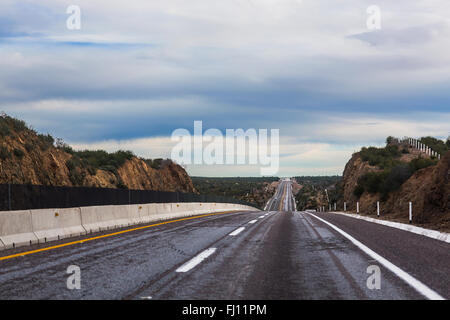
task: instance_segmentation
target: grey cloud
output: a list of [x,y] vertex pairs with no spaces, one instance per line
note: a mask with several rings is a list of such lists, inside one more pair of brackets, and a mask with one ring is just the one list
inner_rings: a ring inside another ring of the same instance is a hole
[[400,29],[394,29],[387,27],[380,30],[375,30],[351,35],[347,37],[360,40],[373,46],[394,45],[399,45],[403,46],[405,45],[412,46],[414,45],[419,46],[430,42],[439,37],[448,37],[449,33],[449,26],[444,23],[439,23],[430,25],[416,26]]

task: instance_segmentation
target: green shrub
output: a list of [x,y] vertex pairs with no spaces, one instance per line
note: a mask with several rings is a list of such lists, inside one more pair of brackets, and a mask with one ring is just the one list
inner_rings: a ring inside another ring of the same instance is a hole
[[14,155],[18,158],[20,159],[23,158],[23,157],[25,154],[23,150],[16,148],[13,151]]
[[54,143],[54,138],[49,134],[38,134],[38,137],[41,141],[46,143],[49,144],[53,145]]
[[1,160],[5,160],[11,158],[11,154],[8,149],[4,146],[0,146],[0,158]]
[[363,186],[358,184],[355,188],[353,192],[354,195],[358,198],[360,198],[364,192],[365,191]]
[[435,159],[425,158],[418,157],[420,158],[413,159],[409,164],[411,171],[415,172],[415,171],[434,165],[438,163],[439,162]]
[[385,180],[388,173],[385,171],[381,172],[369,172],[362,176],[358,179],[358,185],[363,186],[364,190],[369,192],[370,193],[376,193],[380,191],[381,187]]
[[45,134],[39,134],[37,135],[40,142],[39,147],[40,145],[41,150],[44,151],[48,150],[54,143],[54,138],[49,134],[43,135]]
[[83,185],[84,180],[86,175],[82,170],[83,167],[81,159],[75,156],[73,156],[73,157],[67,160],[65,164],[69,171],[69,178],[73,185],[77,185],[78,186]]
[[99,167],[100,170],[106,171],[116,174],[117,172],[117,168],[113,165],[104,165]]
[[390,192],[398,190],[406,180],[410,178],[413,172],[408,164],[402,164],[393,168],[387,172],[383,182],[380,186],[379,192],[381,193],[383,201],[386,201]]
[[128,189],[128,188],[124,183],[121,178],[118,179],[117,188],[122,189]]
[[65,164],[69,171],[71,171],[75,170],[77,166],[76,162],[72,159],[68,159]]
[[379,172],[369,172],[362,176],[358,180],[357,191],[355,187],[354,195],[358,197],[365,191],[372,193],[380,193],[382,201],[386,201],[390,192],[398,190],[404,182],[410,178],[413,172],[412,168],[407,164],[400,164],[390,169],[387,169],[383,171]]
[[163,162],[163,159],[162,158],[158,158],[156,159],[152,159],[154,160],[148,159],[147,162],[153,169],[160,169]]
[[75,152],[69,145],[65,144],[64,145],[59,147],[58,149],[59,149],[65,152],[73,155]]
[[98,170],[91,166],[88,166],[87,169],[90,175],[96,175],[97,171]]
[[10,130],[8,126],[5,122],[1,121],[0,122],[0,135],[1,137],[5,137],[10,135]]
[[21,120],[15,118],[9,117],[8,116],[8,121],[11,126],[15,132],[21,132],[27,129],[29,129],[28,128],[25,122]]
[[34,148],[34,145],[30,143],[26,142],[28,143],[25,143],[25,148],[29,154]]
[[135,155],[130,151],[123,151],[121,150],[114,153],[109,153],[103,150],[92,151],[88,150],[83,151],[74,151],[74,155],[80,158],[86,166],[90,166],[95,170],[100,169],[108,171],[114,172],[124,164],[127,160],[131,160]]
[[386,145],[388,145],[392,143],[393,141],[394,143],[395,138],[391,136],[388,136],[386,139]]
[[4,137],[10,135],[11,131],[20,132],[25,130],[28,129],[28,128],[25,122],[23,121],[9,116],[4,113],[3,112],[0,116],[0,135]]
[[70,171],[69,175],[69,179],[70,179],[73,185],[79,186],[83,185],[84,177],[85,179],[85,174],[80,172],[79,171],[75,169],[75,170]]
[[382,169],[391,168],[399,163],[398,159],[401,155],[398,146],[394,145],[389,145],[384,148],[368,147],[370,148],[363,147],[360,152],[361,157],[363,161],[368,161],[371,166],[377,166]]
[[73,149],[67,143],[66,144],[62,138],[57,138],[56,141],[56,148],[61,150],[65,152],[73,155],[75,153]]

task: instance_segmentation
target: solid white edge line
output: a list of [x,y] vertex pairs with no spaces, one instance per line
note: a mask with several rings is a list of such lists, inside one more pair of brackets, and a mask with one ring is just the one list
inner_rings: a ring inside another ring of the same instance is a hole
[[239,227],[239,228],[235,230],[228,235],[232,236],[235,236],[242,232],[245,228],[246,227]]
[[427,298],[431,300],[446,300],[436,292],[392,263],[375,252],[360,242],[344,231],[334,225],[323,219],[313,214],[306,212],[309,216],[310,215],[326,224],[348,239],[368,255],[379,262],[385,267],[396,275],[403,280],[412,287],[418,292]]
[[215,252],[217,248],[210,248],[203,251],[193,258],[181,266],[177,269],[176,268],[176,272],[186,272],[192,269]]
[[253,224],[257,222],[256,218],[255,220],[252,220],[247,223],[252,224]]

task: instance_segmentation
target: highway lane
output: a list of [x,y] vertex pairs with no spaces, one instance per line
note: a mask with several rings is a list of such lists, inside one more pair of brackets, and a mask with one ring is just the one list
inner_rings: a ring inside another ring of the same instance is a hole
[[269,201],[267,207],[267,211],[292,211],[294,208],[291,189],[291,182],[288,180],[281,180],[275,193],[273,197]]
[[[273,197],[268,203],[268,211],[246,213],[236,212],[177,222],[72,246],[0,261],[0,299],[225,299],[424,299],[423,295],[331,227],[309,213],[295,211],[295,202],[292,197],[290,180],[281,181]],[[331,214],[314,214],[318,217],[336,224],[445,297],[449,297],[447,276],[448,272],[449,245],[441,242],[424,241],[423,237],[414,234],[400,235],[398,230],[354,219],[343,220]],[[81,270],[81,290],[70,290],[66,288],[67,272],[68,265],[78,265]],[[381,271],[381,289],[369,289],[367,267],[376,265]]]
[[[209,246],[230,233],[244,221],[250,221],[261,216],[260,212],[250,213],[244,212],[230,213],[171,223],[147,229],[139,230],[124,234],[16,258],[0,261],[0,299],[123,299],[149,282],[172,270],[185,262],[204,248]],[[81,290],[67,290],[66,281],[69,276],[66,271],[70,265],[80,266],[81,272]]]

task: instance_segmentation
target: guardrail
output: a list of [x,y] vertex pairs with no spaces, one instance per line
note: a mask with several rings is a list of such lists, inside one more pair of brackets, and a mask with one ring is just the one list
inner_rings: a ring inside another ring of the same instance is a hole
[[407,143],[408,143],[410,147],[414,148],[430,156],[430,157],[434,157],[440,160],[441,156],[439,153],[433,150],[419,140],[413,138],[407,137],[406,137],[400,142]]
[[[408,213],[409,223],[413,223],[413,202],[408,202]],[[329,208],[327,211],[325,206],[321,206],[316,208],[316,212],[332,212],[332,206],[333,205],[329,204]],[[380,201],[376,201],[376,209],[377,217],[380,217],[381,213],[381,206]],[[360,203],[361,202],[357,201],[355,202],[356,208],[355,213],[360,215]],[[343,204],[343,212],[347,212],[348,210],[348,202],[344,201]],[[334,211],[338,210],[336,201],[335,203],[334,201]]]

